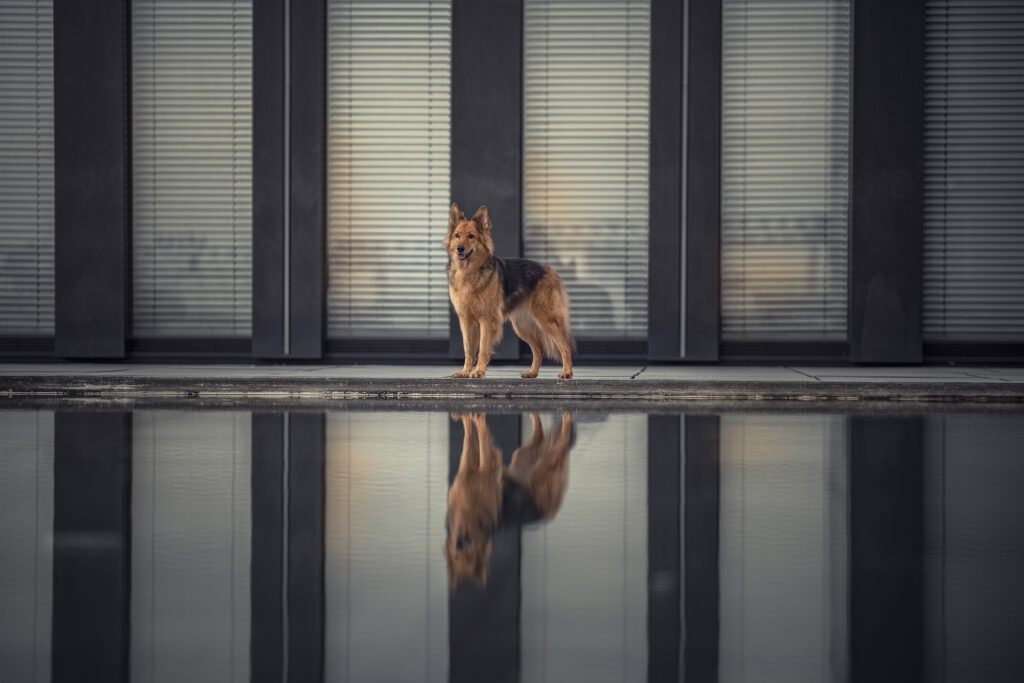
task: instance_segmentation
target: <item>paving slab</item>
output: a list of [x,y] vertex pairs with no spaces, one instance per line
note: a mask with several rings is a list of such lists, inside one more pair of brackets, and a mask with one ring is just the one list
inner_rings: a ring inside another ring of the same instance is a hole
[[814,379],[790,367],[778,366],[682,366],[650,365],[636,379],[647,381],[695,381],[708,382],[731,381],[781,382],[804,382]]

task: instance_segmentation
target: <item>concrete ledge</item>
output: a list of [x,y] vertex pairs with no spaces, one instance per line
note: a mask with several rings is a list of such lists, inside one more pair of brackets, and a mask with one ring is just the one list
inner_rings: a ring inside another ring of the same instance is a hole
[[975,404],[1024,409],[1024,382],[977,377],[964,382],[946,378],[888,380],[877,376],[854,379],[823,379],[807,376],[797,379],[760,379],[755,369],[747,379],[707,379],[675,378],[652,372],[652,380],[632,377],[573,380],[503,378],[472,380],[431,377],[327,377],[314,373],[277,372],[223,373],[201,372],[170,377],[165,372],[137,373],[100,372],[85,374],[0,374],[0,408],[21,405],[110,403],[135,405],[224,406],[291,405],[353,407],[347,403],[372,407],[421,407],[469,404],[476,406],[557,406],[569,403],[614,408],[727,404],[762,405],[794,404],[805,409],[812,403],[847,408],[857,405],[881,406],[898,404],[941,405]]

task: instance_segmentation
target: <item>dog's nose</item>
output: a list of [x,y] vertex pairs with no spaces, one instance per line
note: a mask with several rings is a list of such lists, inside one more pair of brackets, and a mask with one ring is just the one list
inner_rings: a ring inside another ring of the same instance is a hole
[[465,246],[463,245],[458,245],[457,248],[457,252],[461,253],[464,252],[465,248]]

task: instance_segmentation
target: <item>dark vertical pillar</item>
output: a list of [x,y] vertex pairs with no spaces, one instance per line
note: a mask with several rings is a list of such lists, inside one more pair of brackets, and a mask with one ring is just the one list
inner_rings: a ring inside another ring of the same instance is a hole
[[324,591],[325,495],[325,416],[321,414],[291,413],[286,418],[288,452],[288,515],[286,520],[288,545],[287,604],[288,633],[287,640],[287,672],[289,681],[319,681],[323,679],[325,635]]
[[680,416],[652,416],[648,418],[648,646],[648,682],[674,682],[680,679],[681,615],[681,479]]
[[326,24],[323,3],[286,2],[282,0],[254,0],[253,188],[253,352],[257,357],[314,359],[322,357],[324,330],[325,173],[324,164],[326,128],[325,114]]
[[924,84],[924,4],[921,0],[895,4],[881,0],[858,0],[854,7],[852,122],[852,174],[850,256],[849,327],[851,359],[860,362],[921,362],[922,356]]
[[684,475],[685,489],[684,516],[684,625],[685,638],[682,679],[694,683],[715,682],[718,678],[719,634],[719,525],[720,507],[719,418],[715,416],[687,416],[684,423],[685,445]]
[[677,0],[652,0],[651,13],[650,121],[648,311],[648,357],[653,360],[676,360],[681,357],[682,235],[682,183],[683,51],[683,4]]
[[924,679],[924,541],[923,420],[916,417],[853,417],[850,431],[850,603],[851,681],[918,681]]
[[284,281],[284,202],[285,180],[284,139],[285,56],[284,51],[284,0],[253,0],[253,237],[252,272],[253,276],[252,347],[254,356],[261,358],[280,358],[284,356],[284,299],[286,292]]
[[[492,234],[497,255],[515,257],[521,254],[522,99],[523,17],[522,0],[493,0],[485,3],[474,0],[452,0],[452,65],[451,174],[452,198],[469,217],[483,204],[487,204],[494,226]],[[507,322],[503,340],[496,349],[495,358],[514,359],[519,357],[518,339]],[[449,350],[452,357],[463,358],[463,346],[457,317],[452,311]]]
[[326,33],[325,2],[292,2],[288,3],[291,11],[290,108],[290,250],[290,334],[289,357],[315,360],[322,357],[325,313],[324,253],[325,249],[325,156],[326,134],[325,112],[326,74]]
[[[515,523],[504,526],[493,534],[491,556],[486,585],[481,587],[465,582],[449,595],[449,682],[496,681],[518,681],[520,669],[521,543],[521,527]],[[516,415],[493,415],[486,419],[496,445],[502,450],[505,464],[509,462],[513,452],[520,444],[520,417]],[[462,451],[463,431],[461,421],[455,421],[450,428],[450,481],[454,480]]]
[[127,2],[108,0],[84,3],[73,0],[54,0],[55,211],[55,354],[64,357],[89,358],[123,358],[128,316],[128,189],[130,178],[127,159]]
[[280,414],[254,414],[252,420],[251,498],[252,508],[250,605],[251,609],[250,656],[251,679],[255,683],[281,683],[284,669],[284,620],[282,599],[284,526],[284,416]]
[[52,677],[54,681],[127,681],[129,676],[131,526],[130,521],[131,457],[131,415],[127,413],[79,413],[57,412],[55,421],[53,591],[52,642]]
[[721,136],[722,18],[721,0],[687,0],[685,22],[684,154],[684,240],[685,262],[683,356],[689,361],[716,361],[719,355],[720,327]]

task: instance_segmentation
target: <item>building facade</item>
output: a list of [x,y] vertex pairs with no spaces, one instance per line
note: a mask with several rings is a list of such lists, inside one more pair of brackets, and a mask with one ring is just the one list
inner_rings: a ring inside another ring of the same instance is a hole
[[[18,358],[437,359],[461,356],[461,339],[448,302],[442,241],[451,200],[469,212],[488,204],[499,254],[531,258],[555,265],[566,282],[581,359],[681,361],[781,360],[907,363],[953,360],[1024,361],[1024,8],[1014,2],[835,0],[423,0],[398,3],[372,0],[213,0],[197,5],[167,0],[23,0],[0,5],[0,357]],[[518,358],[519,342],[509,332],[496,357]]]

